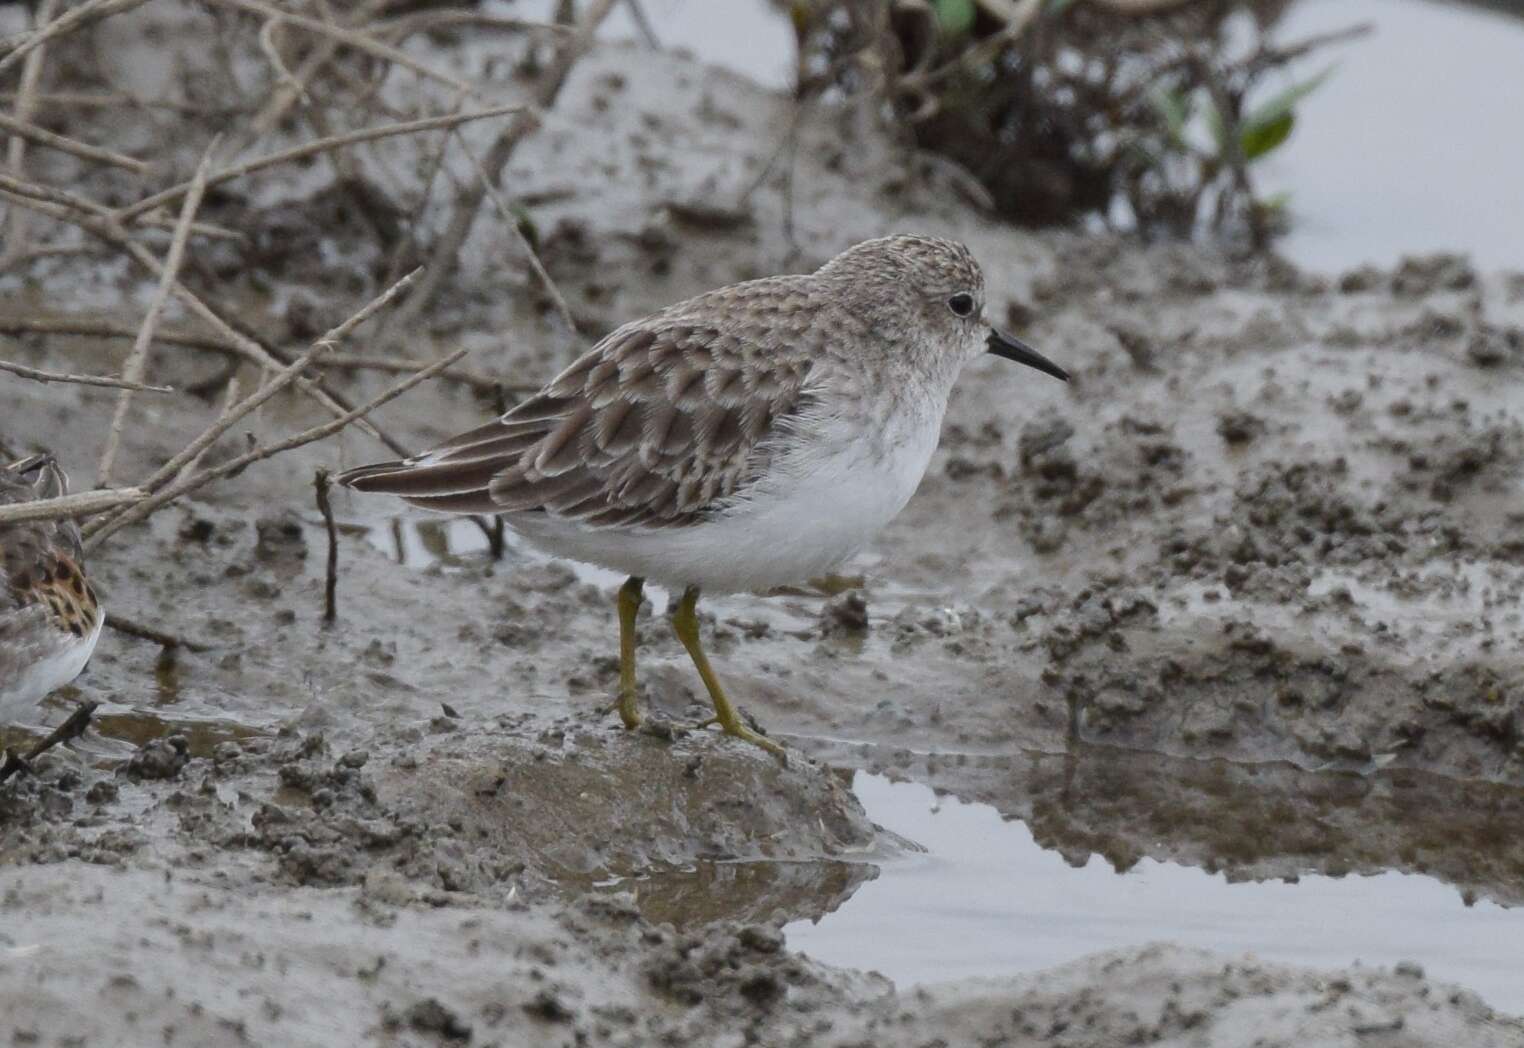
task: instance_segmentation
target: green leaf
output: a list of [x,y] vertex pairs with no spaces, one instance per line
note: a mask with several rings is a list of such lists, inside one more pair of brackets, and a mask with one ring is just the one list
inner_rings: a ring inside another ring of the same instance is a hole
[[1291,191],[1282,191],[1257,200],[1256,204],[1268,213],[1284,213],[1289,206],[1292,196]]
[[1324,83],[1336,68],[1330,65],[1308,80],[1293,85],[1255,109],[1244,120],[1245,130],[1257,124],[1268,124],[1276,122],[1283,116],[1292,112],[1297,104]]
[[1289,136],[1294,125],[1295,118],[1293,112],[1285,112],[1268,123],[1248,123],[1240,130],[1239,141],[1241,153],[1246,162],[1252,162],[1269,153],[1282,144]]
[[1240,148],[1245,160],[1252,161],[1267,154],[1284,143],[1294,126],[1294,111],[1297,104],[1324,83],[1335,67],[1329,66],[1310,79],[1293,85],[1256,108],[1242,120],[1238,133]]
[[960,35],[969,31],[973,26],[976,16],[975,0],[935,0],[934,10],[941,30],[948,35]]
[[1228,140],[1223,115],[1219,110],[1214,99],[1208,94],[1204,93],[1204,118],[1216,150],[1216,155],[1220,157],[1225,154]]
[[1190,119],[1191,113],[1190,98],[1177,88],[1159,83],[1149,94],[1149,102],[1161,118],[1172,141],[1182,148],[1186,146],[1185,131]]

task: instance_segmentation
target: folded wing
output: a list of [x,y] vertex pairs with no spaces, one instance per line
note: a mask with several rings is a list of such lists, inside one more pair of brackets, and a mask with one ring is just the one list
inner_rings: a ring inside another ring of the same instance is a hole
[[391,493],[423,508],[466,513],[547,513],[595,527],[671,527],[698,523],[721,501],[741,491],[762,472],[768,452],[766,438],[783,421],[800,413],[808,402],[809,361],[773,352],[755,332],[733,333],[679,314],[666,321],[655,318],[617,329],[542,390],[501,417],[412,459],[363,467],[340,476],[338,481],[358,490]]

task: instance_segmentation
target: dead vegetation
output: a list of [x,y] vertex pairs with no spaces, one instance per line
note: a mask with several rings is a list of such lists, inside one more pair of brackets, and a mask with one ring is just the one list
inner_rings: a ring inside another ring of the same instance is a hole
[[[392,331],[407,331],[435,300],[487,198],[516,232],[511,208],[492,188],[519,144],[534,132],[616,0],[589,0],[551,24],[489,14],[474,6],[379,0],[335,8],[318,0],[274,4],[256,0],[88,0],[75,6],[40,0],[23,32],[0,39],[0,136],[7,140],[0,179],[0,273],[37,286],[64,265],[124,274],[152,289],[136,323],[100,316],[57,295],[46,313],[0,305],[0,333],[46,351],[51,339],[94,340],[106,362],[130,339],[126,360],[88,374],[0,359],[7,397],[23,397],[25,382],[76,383],[118,389],[114,410],[100,419],[81,419],[74,439],[99,441],[94,490],[0,510],[0,522],[78,516],[89,551],[169,504],[264,460],[356,425],[397,453],[410,451],[367,418],[376,407],[435,376],[461,381],[499,401],[521,388],[458,366],[465,351],[337,353],[357,327],[390,310]],[[350,316],[305,346],[276,335],[244,306],[250,288],[272,274],[295,286],[319,261],[329,229],[302,207],[322,206],[366,243],[362,265],[344,269],[350,285],[314,280],[328,301],[350,301]],[[123,452],[149,425],[139,397],[198,396],[206,402],[206,427],[179,451],[130,482],[122,475]],[[456,34],[491,36],[515,65],[514,91],[491,97],[427,45]],[[167,354],[204,356],[217,366],[210,376],[178,390],[147,380]],[[283,394],[308,400],[323,420],[292,432],[271,433],[261,408]],[[164,54],[163,76],[116,64],[111,52],[125,41],[140,46],[168,34],[184,34]],[[282,180],[312,182],[313,171],[324,176],[304,206],[260,207]],[[361,401],[337,380],[362,371],[393,375],[393,384]],[[570,328],[575,325],[526,238],[518,237],[532,269]],[[496,129],[480,157],[458,132],[477,122]],[[20,452],[54,437],[4,431],[1,446]],[[140,625],[137,635],[168,636]]]
[[972,174],[986,207],[1020,224],[1046,225],[1087,219],[1151,235],[1188,236],[1201,229],[1247,236],[1255,247],[1264,247],[1275,227],[1279,202],[1256,193],[1252,165],[1287,139],[1296,118],[1296,106],[1322,79],[1301,71],[1305,59],[1367,30],[1360,25],[1334,35],[1282,44],[1271,36],[1290,0],[857,0],[795,0],[790,6],[799,45],[800,99],[843,97],[883,106],[918,151],[950,159]]

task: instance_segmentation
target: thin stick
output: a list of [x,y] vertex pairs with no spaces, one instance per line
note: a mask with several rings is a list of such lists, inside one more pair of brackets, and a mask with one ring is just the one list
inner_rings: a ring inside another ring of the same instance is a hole
[[[379,371],[398,374],[408,374],[428,366],[430,361],[410,358],[349,354],[332,354],[323,359],[323,367],[330,368]],[[526,394],[538,392],[544,383],[506,383],[488,374],[464,369],[452,368],[441,374],[440,378],[462,382],[479,391],[491,393],[500,390],[514,394]]]
[[[18,93],[12,109],[12,119],[28,123],[37,104],[37,90],[43,67],[44,48],[38,47],[28,56],[23,67]],[[28,214],[24,210],[10,209],[7,218],[10,236],[5,254],[7,258],[25,254],[26,248]],[[13,136],[8,143],[7,167],[18,178],[25,178],[24,162],[27,140],[20,136]],[[36,23],[40,26],[50,21],[56,5],[54,0],[43,0],[35,12]]]
[[520,222],[510,211],[497,190],[492,184],[484,167],[463,136],[457,130],[456,137],[462,150],[473,165],[484,190],[493,203],[501,218],[528,256],[531,267],[568,329],[576,339],[580,339],[581,333],[568,305],[556,284],[547,271],[532,244],[522,230]]
[[314,482],[316,493],[316,502],[325,524],[328,542],[323,623],[330,626],[335,622],[337,613],[336,594],[338,577],[337,566],[338,551],[337,532],[329,496],[331,483],[329,470],[320,467],[315,471]]
[[[146,372],[148,356],[160,314],[177,280],[192,222],[202,200],[208,172],[218,143],[215,137],[200,161],[190,190],[184,200],[175,232],[165,259],[159,281],[123,369],[122,379],[130,383],[141,383]],[[98,486],[109,487],[111,473],[120,445],[121,436],[131,404],[133,393],[132,389],[124,389],[119,397],[98,468]]]
[[0,525],[73,518],[93,515],[123,506],[140,502],[147,497],[147,492],[136,488],[82,492],[46,499],[0,506]]
[[[484,163],[489,182],[495,183],[520,143],[539,125],[537,114],[552,107],[573,67],[591,45],[596,31],[618,0],[593,0],[572,34],[559,46],[551,63],[538,78],[533,92],[535,108],[516,116],[494,144]],[[486,194],[484,181],[475,179],[459,193],[448,227],[435,243],[426,275],[413,295],[392,318],[392,327],[405,331],[433,301],[443,281],[453,273],[460,249],[469,235]]]
[[0,114],[0,132],[18,136],[34,144],[70,154],[80,158],[121,168],[141,176],[149,174],[152,169],[150,164],[128,156],[59,135],[27,122]]
[[363,51],[382,59],[407,68],[421,76],[447,85],[457,90],[470,92],[470,85],[450,75],[436,71],[399,49],[358,31],[329,24],[321,20],[290,12],[259,0],[209,0],[210,3],[233,8],[261,16],[266,19],[279,19],[289,24],[329,38],[351,48]]
[[565,34],[573,32],[574,27],[554,23],[489,14],[476,10],[452,9],[419,11],[387,19],[374,26],[377,32],[394,40],[402,40],[418,32],[467,26],[474,28],[521,32],[539,32]]
[[[120,224],[109,218],[76,213],[65,207],[29,199],[0,191],[0,198],[18,200],[31,209],[72,224],[118,248],[127,251],[136,262],[157,276],[162,271],[158,260],[141,245],[134,241]],[[240,333],[183,284],[176,282],[175,293],[195,314],[212,325],[214,329],[231,343],[233,350],[261,368],[276,369],[282,363],[260,344]],[[298,386],[331,413],[341,415],[349,409],[324,389],[305,380],[298,380]],[[361,422],[361,429],[385,443],[398,454],[406,454],[401,445],[387,437],[369,423]]]
[[650,21],[645,12],[640,0],[626,0],[626,5],[646,46],[653,50],[661,50],[661,44]]
[[275,71],[278,83],[296,92],[299,100],[305,103],[309,101],[304,85],[298,81],[286,65],[279,52],[276,35],[285,20],[273,17],[265,23],[259,34],[259,43],[267,58]]
[[211,650],[210,645],[191,640],[181,635],[163,631],[122,615],[113,610],[105,619],[105,626],[124,635],[157,643],[166,649],[184,648],[193,652],[203,652]]
[[[142,489],[154,494],[172,482],[177,482],[188,464],[196,460],[224,434],[241,420],[291,384],[318,358],[390,302],[414,281],[420,271],[415,269],[340,325],[313,343],[306,353],[281,370],[235,407],[223,411],[217,421],[142,483]],[[87,540],[111,524],[115,518],[92,522],[82,530]]]
[[42,383],[58,383],[122,389],[139,392],[168,393],[176,392],[172,387],[147,385],[106,376],[90,376],[67,374],[40,370],[0,360],[0,370]]
[[395,385],[373,400],[324,424],[304,431],[272,445],[257,447],[246,454],[195,475],[145,499],[127,512],[115,517],[86,543],[87,552],[94,550],[115,531],[145,518],[165,505],[219,478],[242,471],[252,464],[289,450],[327,438],[461,359],[470,351],[464,348],[442,359],[424,370]]
[[30,764],[48,750],[59,744],[79,737],[87,728],[98,705],[95,701],[84,701],[63,722],[45,737],[36,743],[24,759],[9,749],[5,750],[4,764],[0,764],[0,783],[4,782],[17,773],[24,770],[30,773]]
[[[10,335],[29,334],[58,335],[103,338],[134,338],[138,330],[136,326],[93,318],[65,316],[56,317],[16,316],[0,316],[0,334]],[[236,353],[236,348],[230,343],[214,336],[160,329],[155,336],[157,340],[164,343],[226,354]]]
[[[219,424],[225,421],[235,409],[239,402],[240,385],[238,377],[234,375],[228,379],[224,393],[223,404],[213,425]],[[205,454],[211,447],[209,443],[193,454],[180,471],[180,475],[187,475],[198,467]]]
[[[0,172],[0,189],[16,195],[60,205],[80,213],[102,218],[109,218],[111,210],[103,205],[52,186],[23,181]],[[207,223],[192,223],[191,232],[204,236],[242,241],[246,238],[240,233]],[[152,221],[154,225],[173,229],[175,223]]]
[[30,34],[0,61],[0,73],[2,73],[53,38],[73,31],[89,21],[124,12],[147,2],[147,0],[86,0],[86,2],[65,12],[62,16]]
[[[506,105],[468,113],[453,114],[388,124],[332,136],[242,163],[210,175],[207,182],[209,188],[270,167],[288,163],[331,150],[383,138],[442,128],[451,128],[476,120],[523,112],[526,107],[522,105]],[[113,216],[118,222],[129,222],[145,212],[175,199],[189,191],[190,183],[185,182],[161,191],[117,211]]]
[[[305,96],[307,85],[329,61],[339,49],[340,43],[326,36],[315,44],[289,82],[277,84],[266,102],[247,127],[235,141],[234,154],[238,154],[278,126],[290,108]],[[365,0],[353,13],[351,24],[364,24],[385,8],[387,0]]]

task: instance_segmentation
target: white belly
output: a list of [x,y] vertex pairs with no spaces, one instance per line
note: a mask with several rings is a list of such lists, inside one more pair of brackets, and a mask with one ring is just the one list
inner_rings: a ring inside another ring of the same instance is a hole
[[550,552],[651,580],[674,590],[694,585],[711,592],[758,591],[828,573],[860,550],[903,508],[921,481],[939,436],[940,417],[902,426],[896,433],[880,434],[877,449],[858,429],[839,425],[780,462],[775,470],[725,514],[703,524],[665,529],[593,530],[543,517],[511,517],[507,522],[527,539]]
[[91,632],[82,638],[56,634],[50,630],[47,638],[38,638],[22,656],[19,672],[11,674],[9,680],[0,681],[0,721],[7,721],[26,716],[37,702],[55,690],[74,681],[89,661],[103,628],[104,616],[102,612]]

